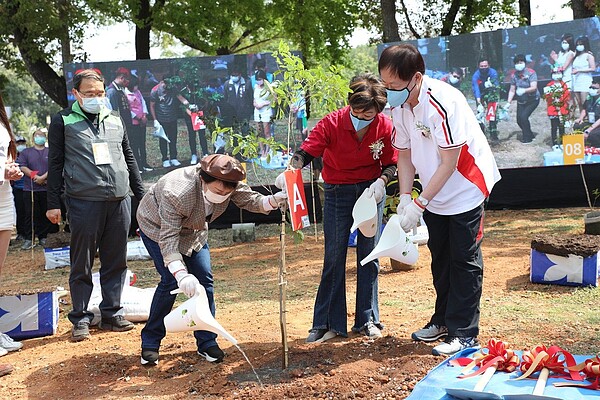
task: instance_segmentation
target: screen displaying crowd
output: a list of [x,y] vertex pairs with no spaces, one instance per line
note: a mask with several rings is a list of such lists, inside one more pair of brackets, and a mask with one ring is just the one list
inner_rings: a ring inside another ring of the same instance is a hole
[[[562,135],[576,132],[584,133],[586,149],[585,163],[600,162],[600,122],[595,123],[600,107],[600,63],[598,59],[600,32],[600,19],[595,17],[566,22],[506,29],[489,32],[423,39],[411,41],[425,57],[427,75],[445,81],[460,90],[468,99],[489,141],[500,168],[510,168],[558,165],[562,164]],[[377,46],[379,54],[394,42]]]

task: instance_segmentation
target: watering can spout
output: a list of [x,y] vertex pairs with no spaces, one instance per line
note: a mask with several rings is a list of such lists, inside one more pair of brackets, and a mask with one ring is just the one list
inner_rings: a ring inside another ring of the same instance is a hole
[[386,225],[381,235],[379,242],[369,255],[360,262],[362,266],[371,261],[380,257],[389,257],[405,264],[412,265],[416,263],[418,259],[418,248],[408,237],[400,225],[400,219],[396,213],[390,219]]

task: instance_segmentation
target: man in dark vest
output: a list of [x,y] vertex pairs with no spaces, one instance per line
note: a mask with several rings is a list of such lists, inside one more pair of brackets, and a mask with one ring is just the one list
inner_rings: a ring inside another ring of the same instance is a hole
[[49,129],[47,217],[52,223],[59,224],[61,217],[60,196],[63,183],[71,233],[70,250],[71,270],[69,280],[73,308],[68,317],[73,325],[72,340],[79,341],[89,337],[89,326],[95,314],[87,310],[93,287],[92,278],[92,266],[97,250],[100,258],[100,278],[102,301],[99,306],[101,315],[100,330],[125,331],[133,329],[133,324],[124,319],[120,302],[127,269],[126,260],[128,231],[131,219],[131,201],[129,195],[130,187],[138,201],[142,198],[144,191],[139,170],[128,141],[123,122],[118,113],[107,109],[104,86],[104,79],[98,70],[86,69],[74,75],[72,92],[76,100],[72,106],[61,111],[53,117]]

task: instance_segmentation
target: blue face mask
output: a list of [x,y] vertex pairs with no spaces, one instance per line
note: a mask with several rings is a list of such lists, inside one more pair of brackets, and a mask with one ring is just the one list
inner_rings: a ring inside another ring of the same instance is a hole
[[362,119],[355,116],[350,111],[350,115],[352,123],[354,127],[357,132],[367,126],[374,121],[374,117],[369,120]]
[[386,89],[387,95],[387,100],[391,107],[398,107],[403,105],[407,100],[411,92],[414,88],[414,84],[412,89],[407,89],[410,83],[414,77],[414,74],[409,81],[409,82],[405,88],[398,90],[390,89]]
[[34,143],[37,145],[45,145],[46,141],[46,138],[41,136],[35,136],[34,139]]

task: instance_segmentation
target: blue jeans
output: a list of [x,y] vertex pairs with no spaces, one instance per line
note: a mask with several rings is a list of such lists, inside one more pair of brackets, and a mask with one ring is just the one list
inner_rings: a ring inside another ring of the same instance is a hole
[[[374,181],[366,181],[361,183],[337,185],[324,183],[325,193],[323,223],[325,243],[324,265],[315,303],[312,329],[329,329],[343,336],[347,335],[346,271],[346,262],[350,229],[353,223],[352,210],[356,201],[364,191]],[[378,204],[378,228],[375,237],[367,238],[358,231],[356,248],[357,256],[357,282],[355,320],[352,330],[357,332],[370,321],[382,328],[379,320],[378,297],[378,279],[379,263],[377,259],[361,266],[360,261],[366,257],[374,248],[379,239],[382,220],[384,200]]]
[[[161,340],[165,337],[166,331],[163,319],[172,309],[177,296],[169,293],[178,287],[176,280],[166,267],[158,244],[149,238],[140,231],[141,239],[153,260],[156,268],[161,277],[152,300],[149,318],[141,333],[142,349],[159,350]],[[198,252],[194,251],[190,257],[183,255],[183,260],[190,274],[194,275],[205,289],[212,315],[215,316],[214,290],[208,243]],[[202,352],[212,346],[216,345],[216,334],[208,331],[194,331],[198,351]]]

